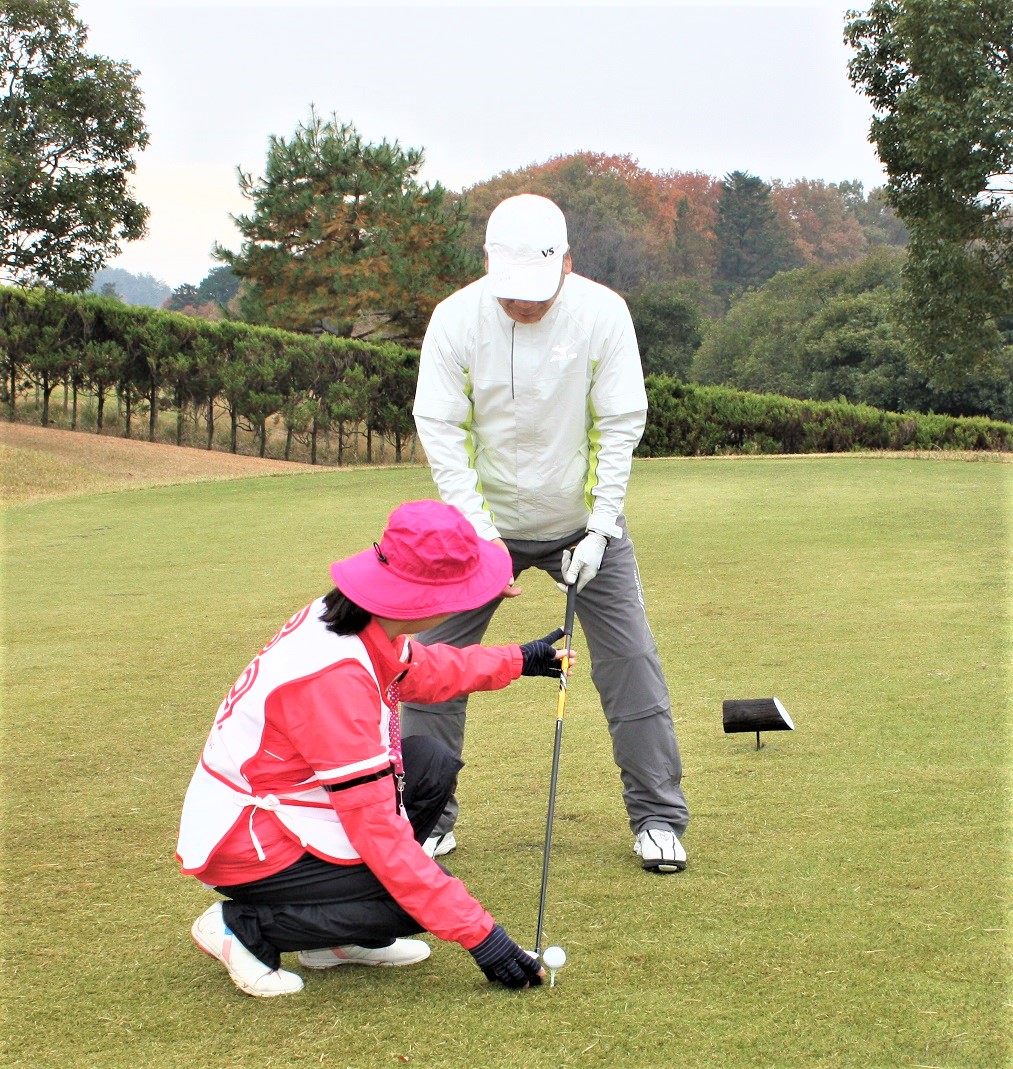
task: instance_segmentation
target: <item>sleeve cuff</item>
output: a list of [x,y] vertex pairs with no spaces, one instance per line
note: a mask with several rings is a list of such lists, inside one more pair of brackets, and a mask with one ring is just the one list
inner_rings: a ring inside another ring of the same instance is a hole
[[468,517],[478,535],[485,540],[490,541],[501,538],[500,534],[488,512],[482,510],[482,512],[471,514]]
[[592,515],[587,524],[587,531],[599,533],[609,539],[620,540],[623,538],[623,530],[616,522],[610,522],[605,518]]

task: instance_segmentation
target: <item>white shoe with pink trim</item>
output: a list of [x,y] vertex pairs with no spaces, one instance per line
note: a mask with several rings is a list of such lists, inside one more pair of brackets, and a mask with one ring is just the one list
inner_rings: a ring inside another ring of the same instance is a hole
[[222,902],[218,901],[195,921],[191,929],[192,938],[199,948],[222,963],[238,988],[246,994],[256,997],[271,997],[299,992],[303,987],[303,979],[296,974],[279,969],[271,970],[243,945],[224,921]]
[[387,947],[373,949],[352,945],[347,945],[322,949],[301,951],[297,957],[301,965],[310,969],[325,969],[351,964],[374,966],[401,966],[415,964],[428,958],[432,950],[424,941],[414,939],[397,939]]

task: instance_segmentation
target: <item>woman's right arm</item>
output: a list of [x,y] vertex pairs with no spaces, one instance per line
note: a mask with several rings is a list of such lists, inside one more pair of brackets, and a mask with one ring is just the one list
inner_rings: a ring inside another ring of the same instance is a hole
[[329,794],[328,798],[354,849],[400,905],[426,929],[441,938],[459,943],[467,949],[479,944],[493,928],[493,919],[458,879],[448,875],[415,841],[411,825],[397,810],[395,780],[391,774],[387,747],[380,734],[380,700],[375,681],[357,661],[343,662],[322,675],[287,688],[283,700],[286,731]]

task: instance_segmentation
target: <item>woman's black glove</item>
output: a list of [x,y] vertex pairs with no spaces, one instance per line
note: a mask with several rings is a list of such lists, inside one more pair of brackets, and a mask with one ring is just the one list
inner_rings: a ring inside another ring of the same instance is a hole
[[518,946],[499,925],[495,925],[488,936],[470,951],[489,982],[499,983],[509,988],[521,988],[531,985],[540,985],[543,978],[539,975],[541,968],[537,959]]
[[532,641],[520,647],[523,657],[522,675],[529,676],[538,676],[559,677],[561,673],[561,663],[556,656],[558,652],[552,644],[564,636],[564,629],[558,629],[541,639]]

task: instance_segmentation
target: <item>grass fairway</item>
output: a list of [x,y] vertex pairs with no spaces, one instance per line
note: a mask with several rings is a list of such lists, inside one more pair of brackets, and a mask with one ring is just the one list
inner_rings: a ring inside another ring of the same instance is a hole
[[[517,993],[489,988],[465,951],[434,940],[433,957],[417,968],[311,974],[301,995],[263,1002],[245,997],[189,941],[190,922],[212,899],[196,880],[181,878],[173,858],[180,801],[222,693],[289,613],[325,589],[327,562],[371,543],[396,502],[433,494],[425,469],[360,470],[155,488],[20,505],[6,513],[4,842],[7,1065],[30,1067],[245,1069],[264,1067],[539,1069],[556,1066],[1002,1069],[1010,1064],[1009,1005],[1009,529],[1012,469],[1008,464],[847,456],[841,458],[638,461],[627,506],[655,632],[667,667],[692,809],[688,871],[665,879],[641,874],[633,855],[604,722],[585,669],[572,680],[564,738],[546,935],[570,956],[555,988]],[[454,870],[518,940],[533,942],[555,705],[550,681],[529,679],[473,703]],[[544,635],[561,617],[562,597],[542,575],[523,577],[524,595],[502,607],[490,642]],[[774,696],[785,702],[798,730],[755,738],[721,733],[721,699]]]

